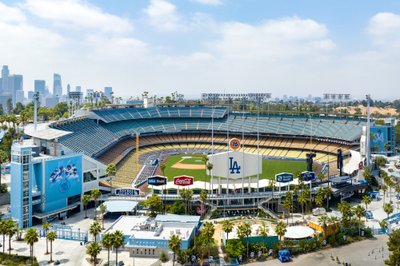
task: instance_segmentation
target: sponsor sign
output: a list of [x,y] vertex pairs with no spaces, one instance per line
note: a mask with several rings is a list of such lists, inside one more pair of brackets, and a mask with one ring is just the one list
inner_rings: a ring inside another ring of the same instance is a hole
[[193,185],[194,178],[190,176],[176,176],[178,177],[174,177],[174,184],[178,186],[186,186]]
[[277,182],[285,183],[293,181],[294,175],[291,173],[282,173],[275,175],[275,177]]
[[241,145],[241,143],[239,139],[237,138],[232,138],[229,142],[229,146],[232,150],[236,150],[240,149]]
[[120,196],[134,196],[139,195],[139,192],[141,192],[137,189],[115,189],[115,195]]
[[167,184],[167,180],[166,177],[162,176],[155,175],[157,176],[152,176],[147,178],[148,185],[159,186],[165,185]]
[[316,179],[316,176],[314,172],[304,171],[306,172],[302,172],[301,174],[301,178],[302,177],[304,181],[312,181]]

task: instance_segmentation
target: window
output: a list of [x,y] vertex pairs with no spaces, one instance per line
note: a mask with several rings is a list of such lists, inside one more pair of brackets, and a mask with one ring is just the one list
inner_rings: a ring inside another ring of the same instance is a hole
[[153,248],[152,253],[152,255],[155,255],[155,250]]
[[23,171],[29,171],[29,165],[23,165]]

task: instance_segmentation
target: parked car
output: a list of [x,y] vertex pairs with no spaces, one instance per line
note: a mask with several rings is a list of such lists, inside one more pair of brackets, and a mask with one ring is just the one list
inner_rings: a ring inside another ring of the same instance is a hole
[[373,219],[373,214],[370,210],[366,210],[365,213],[365,217],[368,219]]

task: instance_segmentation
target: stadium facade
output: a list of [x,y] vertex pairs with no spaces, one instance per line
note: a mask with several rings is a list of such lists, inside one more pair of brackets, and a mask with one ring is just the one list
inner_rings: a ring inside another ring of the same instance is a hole
[[[236,137],[241,140],[248,153],[255,153],[263,157],[276,157],[300,159],[305,160],[305,155],[309,152],[316,152],[317,160],[329,162],[335,159],[339,148],[347,156],[350,149],[359,149],[362,129],[367,123],[364,119],[316,116],[266,115],[233,112],[223,107],[181,106],[183,107],[125,108],[102,109],[87,111],[80,111],[76,117],[61,121],[40,125],[36,128],[32,125],[27,127],[25,132],[29,139],[13,143],[11,170],[12,175],[11,194],[11,216],[19,221],[21,227],[31,226],[33,219],[43,220],[49,217],[68,215],[70,211],[79,210],[81,195],[96,187],[110,191],[105,173],[106,164],[114,163],[118,166],[133,152],[142,151],[135,162],[141,168],[136,173],[133,165],[127,170],[129,177],[117,177],[112,183],[112,187],[136,187],[146,181],[147,177],[156,174],[159,164],[148,163],[150,158],[162,160],[163,156],[179,153],[196,153],[207,154],[223,152],[229,149],[227,145],[229,139]],[[242,182],[242,186],[249,188],[249,192],[260,192],[258,187],[250,189],[251,184]],[[214,184],[220,188],[210,187],[213,193],[218,194],[222,186]],[[225,185],[223,190],[228,194],[233,188]]]

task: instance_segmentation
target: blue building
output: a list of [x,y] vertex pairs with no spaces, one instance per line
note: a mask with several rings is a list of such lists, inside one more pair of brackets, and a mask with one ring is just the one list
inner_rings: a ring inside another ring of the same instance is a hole
[[39,124],[36,131],[32,125],[28,125],[25,130],[26,134],[32,138],[14,142],[11,149],[11,217],[16,220],[20,228],[25,228],[48,220],[61,219],[74,213],[81,211],[81,198],[84,193],[99,186],[100,177],[105,178],[105,165],[102,164],[79,152],[74,152],[65,147],[58,142],[58,138],[70,133],[49,128],[47,124]]

